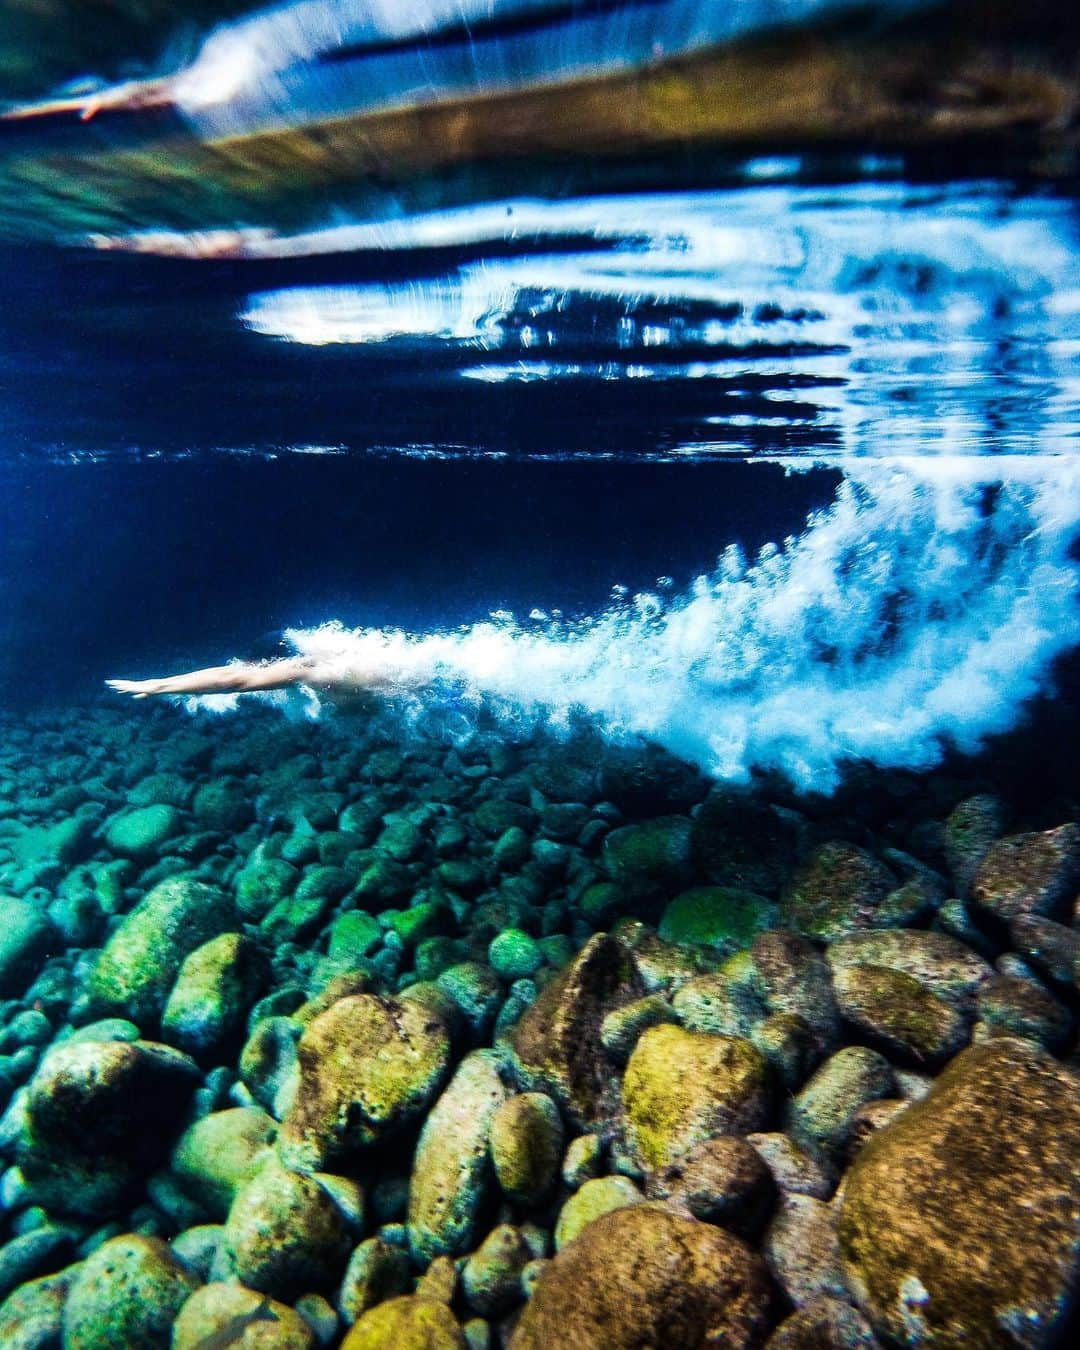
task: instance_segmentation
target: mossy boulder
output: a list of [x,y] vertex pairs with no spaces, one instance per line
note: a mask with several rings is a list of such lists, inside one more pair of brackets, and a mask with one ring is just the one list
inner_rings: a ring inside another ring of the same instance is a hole
[[492,1119],[489,1145],[492,1162],[499,1185],[508,1199],[526,1205],[538,1204],[550,1190],[558,1174],[563,1149],[564,1131],[558,1108],[546,1093],[520,1093],[511,1097],[497,1108]]
[[599,934],[593,937],[563,971],[550,982],[523,1016],[511,1038],[515,1067],[525,1086],[550,1093],[574,1125],[583,1126],[601,1117],[614,1103],[613,1076],[601,1044],[600,1027],[605,1016],[615,1008],[638,999],[646,992],[631,954],[623,944],[611,937]]
[[973,1010],[978,987],[993,974],[993,969],[986,960],[954,937],[935,931],[905,930],[881,930],[848,935],[830,944],[826,956],[835,979],[842,970],[855,965],[869,965],[888,968],[914,978],[928,991],[965,1015]]
[[631,896],[642,897],[676,893],[692,880],[694,871],[691,849],[692,822],[686,816],[670,815],[612,830],[604,839],[603,858],[612,879],[620,884]]
[[315,1177],[294,1172],[271,1160],[235,1195],[225,1223],[224,1242],[237,1277],[248,1287],[288,1301],[307,1291],[334,1287],[340,1278],[353,1242],[353,1229],[336,1201]]
[[21,1284],[0,1305],[0,1344],[7,1350],[44,1350],[61,1345],[63,1310],[68,1294],[80,1267],[74,1264],[59,1272]]
[[104,839],[109,850],[116,854],[141,860],[153,857],[169,839],[179,831],[183,815],[174,807],[159,803],[137,808],[127,809],[110,819],[104,827]]
[[894,875],[871,854],[855,845],[833,842],[820,846],[795,873],[781,894],[781,913],[784,926],[807,938],[829,941],[855,931],[889,925],[883,916],[882,903],[898,884]]
[[530,977],[544,964],[544,954],[535,938],[520,929],[508,928],[499,933],[491,942],[488,949],[488,961],[494,971],[502,978],[508,981]]
[[448,1306],[440,1301],[415,1294],[391,1299],[364,1313],[342,1343],[342,1350],[420,1350],[468,1350],[468,1343],[459,1324]]
[[160,882],[121,922],[96,961],[88,980],[87,993],[90,1010],[98,1015],[125,1015],[145,1030],[156,1023],[184,959],[197,948],[222,933],[235,928],[235,912],[231,899],[215,888],[184,874]]
[[970,884],[978,866],[990,846],[1004,831],[1005,813],[1004,806],[998,798],[987,794],[981,794],[964,799],[954,808],[945,824],[943,838],[945,859],[953,881],[955,895],[962,900],[968,897]]
[[254,805],[242,782],[235,778],[222,777],[213,779],[201,785],[195,793],[191,809],[195,818],[204,828],[227,834],[241,832],[254,818]]
[[246,920],[258,922],[293,891],[300,877],[300,870],[282,858],[270,858],[249,862],[236,876],[234,884],[237,910]]
[[59,1045],[46,1055],[28,1088],[24,1126],[17,1159],[36,1202],[56,1211],[93,1216],[109,1212],[121,1202],[135,1181],[151,1170],[167,1153],[179,1120],[200,1078],[195,1062],[172,1048],[145,1042],[79,1042]]
[[706,1345],[721,1345],[730,1350],[747,1350],[762,1343],[770,1322],[771,1290],[763,1261],[738,1238],[720,1229],[652,1203],[617,1208],[591,1223],[545,1267],[510,1339],[510,1350],[545,1350],[567,1343],[567,1329],[572,1327],[574,1350],[635,1350],[647,1346],[663,1346],[667,1350],[689,1350]]
[[251,940],[241,933],[223,933],[185,957],[165,1006],[161,1021],[161,1038],[198,1058],[211,1058],[236,1047],[242,1036],[248,1009],[257,996],[265,974],[265,964]]
[[854,1031],[897,1059],[921,1066],[937,1067],[959,1050],[969,1037],[969,1024],[963,1016],[910,975],[888,967],[866,964],[844,965],[834,973],[834,987],[839,1007],[845,1020]]
[[1080,1283],[1080,1173],[1080,1092],[1075,1075],[1029,1042],[1004,1037],[964,1051],[945,1069],[929,1093],[869,1139],[847,1174],[839,1220],[839,1237],[848,1280],[879,1335],[891,1343],[971,1350],[1013,1344],[1039,1348],[1059,1343]]
[[410,1247],[416,1260],[428,1261],[439,1255],[461,1255],[470,1249],[495,1180],[489,1150],[493,1118],[510,1095],[500,1057],[492,1050],[477,1050],[468,1055],[458,1067],[450,1083],[429,1112],[415,1151],[409,1196],[408,1217]]
[[259,1108],[247,1107],[214,1112],[194,1122],[182,1135],[172,1153],[170,1168],[184,1192],[194,1200],[215,1220],[224,1220],[238,1190],[254,1177],[273,1156],[273,1143],[277,1130],[276,1122]]
[[1070,823],[1049,831],[1009,836],[990,845],[976,869],[971,885],[971,900],[978,910],[1008,924],[1023,914],[1067,920],[1080,880],[1080,824]]
[[663,1167],[704,1139],[719,1134],[744,1133],[765,1128],[770,1106],[767,1063],[761,1052],[746,1039],[687,1031],[678,1026],[662,1025],[646,1030],[631,1055],[621,1087],[627,1142],[634,1157],[647,1172]]
[[367,1311],[389,1298],[409,1292],[412,1282],[412,1274],[408,1255],[404,1249],[376,1236],[361,1242],[351,1255],[339,1289],[337,1304],[339,1312],[347,1324],[351,1326]]
[[562,1205],[555,1225],[554,1240],[556,1251],[560,1251],[571,1242],[591,1223],[603,1215],[625,1206],[643,1203],[646,1197],[631,1179],[622,1175],[613,1175],[586,1180]]
[[279,1136],[280,1155],[292,1165],[316,1168],[384,1138],[419,1116],[441,1086],[449,1064],[449,1039],[444,1022],[417,1002],[385,999],[369,993],[339,999],[309,1023],[298,1044],[300,1084]]
[[522,1299],[521,1273],[535,1255],[520,1229],[508,1222],[495,1226],[463,1266],[461,1272],[462,1290],[470,1307],[483,1317],[495,1317],[505,1313]]
[[722,954],[750,946],[757,934],[775,926],[778,920],[778,912],[775,905],[763,897],[752,892],[728,887],[697,887],[684,892],[671,901],[664,910],[658,929],[660,937],[667,941],[684,945],[700,945]]
[[237,1284],[216,1281],[199,1288],[185,1302],[173,1327],[171,1350],[205,1350],[208,1345],[250,1350],[263,1346],[267,1350],[314,1350],[318,1340],[308,1324],[292,1307]]
[[172,1326],[182,1306],[197,1286],[197,1280],[171,1253],[166,1243],[157,1238],[126,1234],[105,1242],[83,1262],[72,1284],[63,1311],[63,1344],[66,1350],[100,1350],[104,1347],[137,1346],[150,1350],[168,1350],[171,1344]]

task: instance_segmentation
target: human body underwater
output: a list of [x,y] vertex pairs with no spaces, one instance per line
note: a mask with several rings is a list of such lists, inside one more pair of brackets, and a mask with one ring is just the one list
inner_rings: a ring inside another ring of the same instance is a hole
[[958,0],[296,0],[270,5],[239,0],[0,0],[0,1346],[7,1350],[420,1350],[800,1350],[812,1346],[1054,1350],[1080,1329],[1080,792],[1080,600],[1078,28],[1071,6]]

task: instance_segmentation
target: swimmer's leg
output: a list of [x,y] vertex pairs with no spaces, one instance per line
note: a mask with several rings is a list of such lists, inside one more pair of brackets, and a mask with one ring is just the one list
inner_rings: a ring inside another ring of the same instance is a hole
[[325,685],[335,682],[309,657],[294,657],[266,663],[238,663],[153,679],[137,681],[117,679],[106,680],[106,684],[116,692],[130,694],[137,698],[152,696],[265,691],[279,689],[302,683]]

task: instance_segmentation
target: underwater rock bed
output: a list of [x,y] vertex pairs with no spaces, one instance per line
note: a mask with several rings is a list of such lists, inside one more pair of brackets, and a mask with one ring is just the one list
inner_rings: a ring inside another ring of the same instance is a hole
[[654,748],[611,747],[584,730],[568,738],[403,726],[385,711],[296,726],[257,712],[225,723],[99,707],[0,722],[0,1152],[0,1346],[9,1347],[509,1347],[1051,1345],[1068,1335],[1080,1276],[1080,1094],[1075,1069],[1080,980],[1080,827],[1054,806],[1023,819],[976,774],[886,775],[826,800],[797,799],[778,783],[728,789]]

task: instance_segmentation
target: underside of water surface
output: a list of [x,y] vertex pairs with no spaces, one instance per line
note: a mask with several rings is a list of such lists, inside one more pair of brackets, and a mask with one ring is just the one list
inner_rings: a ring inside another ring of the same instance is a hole
[[813,1346],[1052,1350],[1080,1330],[1080,785],[1080,253],[1076,185],[1078,24],[1070,6],[958,0],[183,0],[0,0],[0,1346],[5,1350],[497,1350],[793,1350]]

